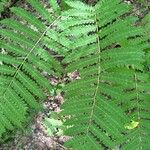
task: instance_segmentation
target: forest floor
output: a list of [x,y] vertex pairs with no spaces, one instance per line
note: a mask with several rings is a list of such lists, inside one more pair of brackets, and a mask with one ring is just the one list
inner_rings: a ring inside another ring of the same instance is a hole
[[[34,119],[26,126],[27,129],[23,131],[24,130],[19,131],[15,134],[12,133],[12,137],[8,139],[5,140],[8,141],[0,145],[0,150],[67,150],[63,145],[65,141],[66,141],[70,138],[66,136],[60,136],[56,135],[52,136],[48,136],[47,132],[43,124],[43,119],[44,121],[45,117],[49,116],[49,112],[52,111],[56,112],[60,111],[60,105],[63,103],[64,99],[62,94],[58,93],[57,95],[49,97],[48,98],[43,104],[44,110],[36,115],[34,115]],[[140,4],[142,3],[137,3],[137,0],[125,0],[126,3],[130,3],[134,4],[134,9],[133,11],[134,15],[138,16],[139,17],[143,17],[146,12],[147,14],[148,10],[144,5]],[[11,6],[17,6],[26,7],[26,6],[24,2],[25,1],[13,0]],[[6,18],[11,16],[9,9],[8,7],[2,14],[1,18]],[[52,84],[56,84],[60,81],[54,77],[49,78],[49,79]],[[78,77],[77,73],[75,73],[70,75],[70,78],[74,79]],[[94,0],[88,0],[88,3],[93,3],[96,1]],[[145,1],[146,2],[150,4],[149,0]]]

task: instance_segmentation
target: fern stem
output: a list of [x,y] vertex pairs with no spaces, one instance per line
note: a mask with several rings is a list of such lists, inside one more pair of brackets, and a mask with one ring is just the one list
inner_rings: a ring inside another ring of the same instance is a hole
[[[98,48],[98,52],[97,52],[99,56],[98,59],[98,65],[99,63],[98,69],[98,73],[97,84],[94,95],[93,100],[92,111],[91,111],[89,123],[86,131],[86,135],[88,135],[89,129],[92,123],[92,118],[94,113],[94,109],[96,102],[96,97],[97,95],[100,82],[101,67],[100,64],[101,56],[100,55],[101,51],[100,46],[100,41],[98,33],[97,36],[97,40]],[[96,28],[97,34],[99,31],[97,21],[97,16],[95,15]]]
[[58,23],[58,19],[59,20],[61,16],[60,16],[56,18],[45,30],[41,35],[35,44],[31,49],[22,62],[14,74],[14,75],[8,86],[4,92],[3,91],[3,95],[2,98],[4,96],[6,92],[12,84],[14,79],[15,79],[19,71],[24,64],[25,62],[28,58],[35,48],[39,43],[45,34],[48,30],[49,28],[50,30],[50,27],[56,23],[57,21]]

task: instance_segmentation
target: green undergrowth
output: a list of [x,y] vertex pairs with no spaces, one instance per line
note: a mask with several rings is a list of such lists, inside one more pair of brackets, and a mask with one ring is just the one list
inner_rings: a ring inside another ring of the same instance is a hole
[[[149,60],[149,51],[150,47],[149,40],[149,13],[139,24],[139,18],[131,15],[132,6],[119,0],[101,0],[93,6],[77,1],[64,0],[63,8],[54,0],[48,0],[46,7],[40,0],[26,0],[27,6],[32,8],[31,12],[25,8],[17,7],[12,7],[11,10],[15,17],[3,19],[1,23],[3,27],[0,32],[1,37],[0,68],[0,134],[1,139],[5,133],[9,134],[9,131],[13,131],[18,128],[23,128],[23,124],[28,121],[27,118],[31,115],[30,110],[40,111],[42,108],[41,104],[47,99],[47,96],[57,94],[57,87],[50,83],[49,78],[54,76],[61,81],[65,80],[60,88],[61,92],[64,96],[64,101],[59,114],[63,119],[60,120],[51,116],[45,120],[45,125],[50,135],[55,134],[58,130],[65,135],[72,137],[64,146],[77,150],[89,150],[112,149],[119,148],[122,150],[139,149],[148,150],[150,146],[149,140],[149,118],[150,76],[149,71],[150,65]],[[78,74],[74,77],[68,80],[68,76],[73,77],[76,71]]]

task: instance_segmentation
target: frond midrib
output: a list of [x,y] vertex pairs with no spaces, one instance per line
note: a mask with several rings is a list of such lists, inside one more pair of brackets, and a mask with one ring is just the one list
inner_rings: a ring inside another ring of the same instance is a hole
[[101,55],[100,40],[98,32],[99,33],[100,32],[98,28],[99,27],[98,24],[97,20],[97,16],[95,13],[95,24],[96,28],[97,40],[97,44],[98,48],[97,53],[99,55],[98,58],[98,65],[99,63],[98,68],[98,72],[97,83],[95,91],[93,98],[93,102],[92,106],[91,110],[92,108],[89,121],[88,126],[86,132],[86,136],[88,136],[89,131],[90,127],[92,124],[92,118],[93,116],[96,103],[96,99],[98,91],[100,85],[100,81],[101,69],[100,63],[101,59]]
[[3,93],[1,97],[3,97],[4,99],[6,92],[7,94],[8,89],[10,88],[14,81],[14,80],[18,74],[24,64],[30,55],[34,50],[44,36],[45,34],[48,30],[49,28],[50,30],[50,27],[54,25],[60,18],[60,16],[56,18],[45,30],[41,35],[37,41],[33,46],[26,56],[25,57],[22,62],[16,70],[12,78],[7,87]]

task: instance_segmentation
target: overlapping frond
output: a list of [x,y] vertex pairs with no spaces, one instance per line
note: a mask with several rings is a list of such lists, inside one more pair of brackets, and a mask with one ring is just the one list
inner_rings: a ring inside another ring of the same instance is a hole
[[[25,120],[26,115],[28,107],[35,108],[40,108],[39,102],[47,97],[46,96],[45,91],[50,92],[51,86],[48,81],[44,76],[44,72],[50,75],[54,75],[59,76],[61,73],[61,69],[60,65],[52,55],[50,55],[43,41],[46,35],[45,34],[49,29],[56,25],[58,20],[60,19],[59,14],[54,11],[59,12],[56,0],[50,1],[51,7],[51,12],[48,11],[40,1],[36,0],[27,0],[28,4],[31,5],[36,12],[34,14],[22,8],[14,7],[10,10],[14,13],[16,19],[5,19],[1,21],[3,28],[0,32],[2,38],[0,45],[1,49],[0,56],[0,102],[0,137],[7,129],[11,129],[17,126],[20,127]],[[38,19],[37,14],[43,19]]]
[[128,130],[127,134],[126,135],[126,142],[123,144],[121,149],[125,150],[132,149],[139,149],[148,150],[150,146],[149,138],[150,136],[149,132],[150,130],[149,124],[150,114],[149,116],[150,110],[149,102],[150,100],[150,87],[149,60],[149,52],[150,48],[149,43],[149,32],[150,26],[148,17],[149,19],[149,14],[142,20],[142,24],[144,28],[144,33],[146,38],[144,39],[144,43],[141,41],[140,45],[143,45],[144,53],[145,51],[146,60],[142,67],[144,68],[141,72],[134,71],[134,76],[132,80],[132,84],[130,87],[126,88],[126,95],[128,98],[126,102],[124,105],[125,110],[132,120],[129,126],[126,126]]
[[150,130],[149,125],[149,121],[150,117],[149,112],[150,112],[149,101],[150,95],[149,93],[150,89],[149,78],[148,74],[139,72],[134,70],[132,76],[132,80],[130,80],[131,84],[129,85],[124,89],[127,92],[124,92],[126,99],[125,101],[122,101],[122,109],[124,109],[126,113],[130,118],[130,120],[131,122],[127,125],[124,127],[128,130],[125,135],[125,141],[121,148],[121,149],[125,150],[132,149],[142,149],[147,150],[149,146],[149,141],[147,140],[149,137],[150,136],[149,131]]
[[[66,134],[74,137],[65,144],[74,149],[80,149],[99,150],[104,148],[114,148],[125,142],[124,136],[129,130],[124,126],[129,123],[132,119],[140,122],[137,117],[134,118],[135,113],[138,113],[139,109],[143,109],[146,105],[149,88],[149,84],[147,82],[147,76],[141,73],[143,70],[144,54],[143,50],[149,46],[143,39],[143,29],[140,27],[135,27],[134,25],[137,18],[125,14],[130,11],[131,7],[120,0],[104,0],[99,2],[94,8],[83,4],[80,2],[73,2],[67,1],[67,4],[71,6],[72,8],[63,13],[64,17],[64,22],[62,21],[58,26],[63,30],[62,34],[66,36],[71,43],[68,48],[68,52],[63,62],[68,65],[66,69],[66,73],[71,73],[75,71],[78,71],[80,75],[78,79],[70,83],[68,83],[64,89],[66,94],[65,95],[66,100],[62,107],[62,114],[70,117],[65,123],[69,128],[66,132]],[[144,106],[137,109],[137,103]],[[133,106],[135,110],[130,114],[127,113],[131,111]],[[144,132],[146,133],[147,129],[143,128]],[[145,115],[149,114],[144,110]],[[137,140],[137,142],[139,137],[136,135]],[[70,16],[67,18],[64,16]]]
[[[146,36],[148,36],[148,42],[150,42],[149,40],[150,38],[150,13],[148,14],[143,18],[142,23],[143,26],[145,31]],[[150,66],[150,47],[144,51],[146,51],[146,59],[147,63],[146,68],[147,66],[147,71],[149,74]],[[150,77],[150,74],[149,75]]]

